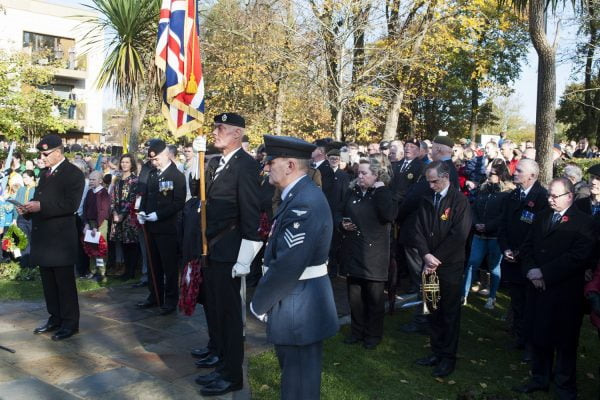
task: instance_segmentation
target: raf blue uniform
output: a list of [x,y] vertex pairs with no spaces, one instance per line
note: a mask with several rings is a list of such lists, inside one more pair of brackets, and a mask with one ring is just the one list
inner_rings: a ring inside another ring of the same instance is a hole
[[317,400],[320,395],[322,340],[336,334],[339,328],[338,319],[331,284],[327,274],[316,278],[299,280],[307,267],[321,265],[327,261],[333,226],[331,213],[324,193],[305,175],[287,193],[276,213],[264,257],[264,264],[268,269],[258,284],[251,305],[253,312],[259,315],[267,314],[267,340],[274,344],[282,371],[281,399]]

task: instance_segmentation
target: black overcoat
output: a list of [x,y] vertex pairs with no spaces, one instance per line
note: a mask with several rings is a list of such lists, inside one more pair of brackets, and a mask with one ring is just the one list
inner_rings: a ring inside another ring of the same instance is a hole
[[32,200],[40,202],[40,212],[29,215],[25,214],[25,218],[30,218],[32,222],[31,245],[31,265],[38,265],[42,267],[51,267],[72,265],[76,263],[78,255],[78,234],[75,214],[81,202],[85,181],[82,171],[65,159],[54,171],[51,175],[47,176],[48,167],[41,170],[39,183]]
[[540,267],[546,287],[544,291],[537,289],[528,280],[526,310],[526,330],[531,341],[541,346],[545,346],[553,344],[572,343],[578,336],[581,323],[583,304],[584,273],[587,259],[595,246],[592,236],[593,228],[591,218],[572,205],[566,212],[558,224],[551,225],[553,210],[547,210],[535,221],[521,250],[522,265],[524,276],[531,269]]
[[405,171],[401,172],[401,170],[404,160],[392,163],[392,167],[393,175],[392,180],[390,183],[390,187],[395,201],[401,203],[404,199],[410,187],[414,184],[419,181],[424,171],[424,164],[422,160],[416,158],[410,162],[410,163]]
[[363,194],[361,188],[357,185],[347,190],[341,213],[336,216],[336,224],[341,224],[342,217],[349,217],[357,227],[357,231],[347,231],[341,228],[342,236],[342,242],[341,261],[345,270],[349,276],[376,281],[387,281],[390,253],[390,226],[396,216],[397,208],[396,204],[393,200],[391,191],[386,187],[370,188]]

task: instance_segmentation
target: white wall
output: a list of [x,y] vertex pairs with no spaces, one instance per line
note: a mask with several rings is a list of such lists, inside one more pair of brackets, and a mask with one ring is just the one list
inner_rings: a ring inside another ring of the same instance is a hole
[[86,120],[83,132],[90,133],[99,133],[103,131],[102,120],[103,98],[102,90],[96,90],[95,83],[102,63],[104,59],[103,43],[95,44],[93,48],[83,48],[82,38],[91,28],[89,24],[84,24],[74,16],[84,16],[89,17],[95,15],[82,8],[67,7],[36,0],[3,0],[2,3],[6,10],[6,14],[0,13],[0,48],[13,51],[17,51],[22,49],[24,31],[75,39],[75,47],[77,56],[87,51],[87,75],[83,88],[74,89],[79,101],[86,103]]

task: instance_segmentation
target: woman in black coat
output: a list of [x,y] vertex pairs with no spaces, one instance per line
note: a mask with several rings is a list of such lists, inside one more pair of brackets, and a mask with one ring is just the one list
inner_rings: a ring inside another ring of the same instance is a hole
[[388,271],[390,252],[390,226],[396,215],[396,205],[393,201],[391,191],[385,186],[390,180],[388,169],[375,159],[360,161],[357,178],[347,191],[338,216],[341,220],[342,234],[342,264],[347,274],[348,292],[351,314],[351,334],[343,341],[349,345],[362,340],[366,349],[374,349],[381,340],[383,332],[384,306],[384,285],[388,278]]

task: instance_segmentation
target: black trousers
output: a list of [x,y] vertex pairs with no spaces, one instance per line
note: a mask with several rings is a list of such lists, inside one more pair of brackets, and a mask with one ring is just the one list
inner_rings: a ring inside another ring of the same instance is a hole
[[[83,249],[83,244],[80,239],[78,242],[78,254],[77,258],[76,267],[77,272],[80,277],[86,276],[90,272],[89,268],[90,260],[88,256]],[[78,214],[76,217],[76,224],[79,237],[83,234],[83,230],[84,224],[80,216]]]
[[[543,386],[548,386],[553,376],[557,398],[562,400],[571,399],[575,400],[577,398],[576,381],[577,338],[572,338],[568,344],[563,344],[559,346],[538,346],[534,344],[531,345],[532,355],[531,369],[532,381],[537,384]],[[553,375],[553,362],[556,353],[556,361]]]
[[[404,251],[405,261],[407,266],[411,284],[412,287],[417,290],[418,298],[420,301],[422,297],[420,289],[422,278],[423,264],[423,260],[418,251],[417,248],[405,246]],[[427,326],[429,322],[427,316],[423,314],[423,307],[414,307],[413,322],[422,326]]]
[[[148,285],[150,292],[147,300],[151,302],[156,302],[156,293],[158,293],[159,305],[168,308],[175,308],[178,303],[178,290],[177,239],[177,235],[165,235],[152,233],[148,233],[149,251],[151,257],[154,279],[150,275],[148,279]],[[154,288],[154,280],[157,286],[158,287]]]
[[275,345],[275,351],[278,358],[280,367],[282,372],[281,377],[281,394],[280,398],[283,400],[320,400],[321,369],[322,371],[322,341],[316,343],[304,346]]
[[351,312],[351,331],[353,336],[360,339],[364,339],[365,343],[372,344],[377,344],[382,340],[384,322],[385,306],[385,296],[384,292],[385,282],[373,281],[360,278],[348,277],[347,280],[348,296]]
[[437,310],[431,310],[431,314],[429,314],[429,320],[431,328],[431,344],[432,352],[439,357],[455,360],[457,351],[459,338],[461,303],[464,263],[443,265],[436,269],[440,284],[440,300],[438,303]]
[[138,242],[132,243],[121,243],[123,254],[124,260],[126,267],[125,277],[130,279],[135,277],[135,274],[139,259],[140,253],[140,248]]
[[334,277],[344,272],[341,270],[341,266],[339,261],[340,257],[340,253],[342,241],[342,237],[340,233],[337,229],[333,229],[332,238],[330,247],[328,263],[328,272],[329,276]]
[[525,346],[527,343],[524,326],[525,322],[526,296],[526,286],[527,285],[515,282],[509,282],[507,285],[511,302],[510,304],[513,316],[513,321],[512,330],[515,337],[516,341],[519,346]]
[[48,322],[53,325],[58,325],[64,329],[78,330],[80,316],[77,291],[73,265],[68,266],[48,267],[40,267],[40,271],[47,310],[50,315]]
[[211,332],[210,336],[217,348],[222,364],[217,370],[224,379],[234,384],[243,383],[243,376],[242,365],[244,356],[243,329],[240,289],[241,278],[232,278],[231,274],[234,263],[223,263],[209,260],[208,266],[203,269],[207,292],[206,298],[208,309],[207,318]]

